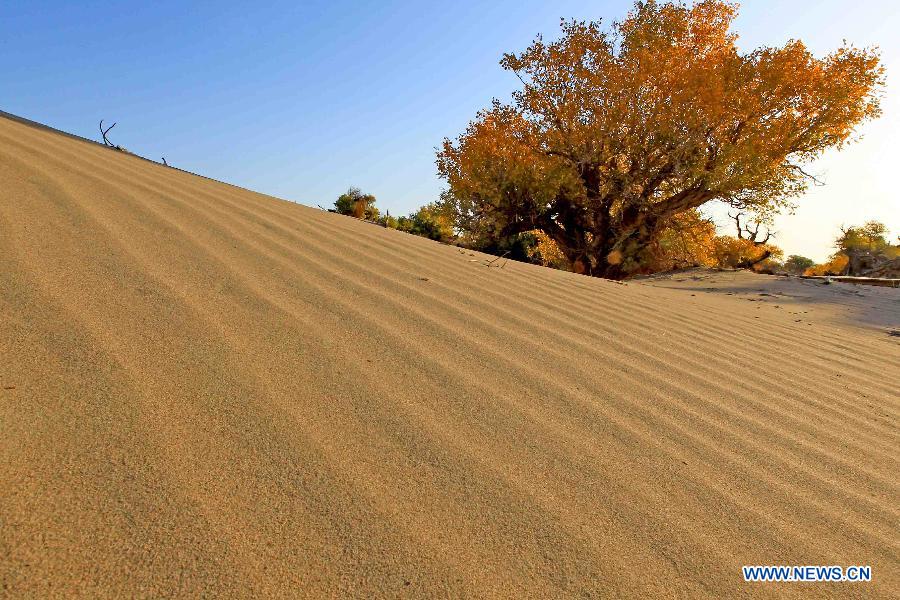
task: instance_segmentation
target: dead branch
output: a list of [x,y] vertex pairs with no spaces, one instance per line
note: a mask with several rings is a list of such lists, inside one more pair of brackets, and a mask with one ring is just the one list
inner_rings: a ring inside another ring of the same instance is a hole
[[165,166],[169,166],[165,158],[166,157],[162,157],[162,161]]
[[772,254],[772,249],[766,248],[761,255],[755,258],[748,258],[739,262],[735,266],[735,268],[740,269],[749,269],[762,262],[769,258]]
[[729,211],[728,216],[735,221],[737,232],[737,236],[739,239],[743,239],[743,230],[740,219],[744,213],[739,212],[739,213],[732,215]]
[[811,180],[815,186],[824,186],[825,183],[806,171],[798,165],[788,164],[787,166],[792,169],[798,172],[803,176]]
[[735,221],[738,239],[748,240],[755,245],[762,245],[766,244],[775,232],[772,231],[767,228],[766,234],[763,239],[758,239],[762,223],[758,220],[753,222],[754,225],[752,229],[749,221],[743,224],[740,219],[746,215],[742,211],[735,214],[728,213],[728,216]]
[[741,219],[745,215],[742,211],[735,214],[728,213],[729,217],[735,221],[738,238],[749,242],[756,246],[764,246],[763,251],[757,258],[748,258],[738,263],[735,267],[741,269],[751,268],[769,258],[773,252],[772,248],[765,246],[775,233],[767,228],[765,238],[759,239],[762,223],[758,220],[754,221],[752,228],[749,221],[742,224]]
[[502,254],[502,255],[498,256],[491,260],[486,263],[486,266],[490,267],[496,261],[507,256],[510,252],[511,251],[507,251]]
[[107,136],[108,133],[118,124],[114,122],[113,124],[104,130],[103,125],[103,119],[100,122],[100,129],[102,136],[104,144],[109,147],[117,148],[117,146],[110,142]]

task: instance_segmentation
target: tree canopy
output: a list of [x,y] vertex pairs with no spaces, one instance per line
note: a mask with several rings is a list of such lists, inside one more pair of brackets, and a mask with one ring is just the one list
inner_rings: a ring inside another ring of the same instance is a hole
[[457,140],[446,140],[436,159],[439,171],[450,185],[444,200],[455,213],[459,230],[497,237],[539,229],[552,239],[577,272],[617,279],[646,268],[654,246],[676,216],[715,200],[764,217],[789,205],[809,185],[808,165],[828,148],[842,148],[860,123],[880,115],[879,96],[885,76],[876,51],[845,45],[823,58],[814,57],[800,40],[793,40],[780,47],[761,47],[745,54],[739,51],[731,28],[737,5],[717,0],[704,0],[690,6],[674,2],[638,2],[624,20],[604,29],[599,22],[563,21],[561,38],[549,43],[539,37],[523,52],[506,54],[500,64],[522,81],[510,104],[497,101],[479,113]]
[[853,226],[841,229],[841,234],[834,243],[838,250],[845,253],[860,252],[882,253],[889,252],[891,245],[887,238],[887,228],[883,223],[872,220],[861,226]]

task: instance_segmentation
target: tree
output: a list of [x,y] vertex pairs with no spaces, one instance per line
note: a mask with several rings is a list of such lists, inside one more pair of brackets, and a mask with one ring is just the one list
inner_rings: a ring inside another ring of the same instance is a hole
[[757,219],[752,227],[748,222],[742,223],[743,213],[732,214],[728,215],[735,221],[738,241],[737,247],[741,249],[740,258],[733,267],[738,268],[752,268],[762,263],[774,255],[780,256],[782,254],[780,249],[768,243],[773,234],[772,230],[767,230],[765,237],[760,238],[760,230],[762,223]]
[[799,40],[740,54],[730,27],[736,15],[735,5],[718,0],[703,0],[690,7],[677,2],[637,2],[626,18],[605,31],[599,22],[562,21],[562,38],[549,44],[538,37],[524,53],[504,55],[501,64],[522,82],[510,105],[497,101],[478,114],[456,141],[446,139],[437,157],[438,170],[450,186],[445,200],[455,211],[457,228],[481,235],[488,231],[496,239],[539,228],[551,237],[577,272],[619,279],[646,267],[654,244],[676,216],[715,200],[764,217],[785,207],[813,181],[806,166],[829,148],[842,148],[857,125],[880,114],[879,92],[885,81],[877,52],[845,45],[822,59],[814,57]]
[[729,236],[717,236],[714,241],[714,248],[713,253],[715,266],[721,268],[746,269],[754,269],[768,261],[771,266],[771,259],[780,258],[783,254],[782,250],[776,246],[767,244],[759,244],[748,239]]
[[340,196],[335,202],[335,212],[345,215],[353,216],[359,219],[374,220],[378,219],[379,211],[375,206],[376,198],[370,194],[363,194],[359,188],[351,187],[348,191]]
[[860,275],[880,268],[885,264],[900,258],[900,245],[892,245],[887,238],[887,227],[882,223],[872,220],[861,226],[841,227],[841,233],[835,241],[836,251],[826,263],[809,267],[803,273],[809,275]]
[[839,254],[846,256],[846,265],[844,271],[849,275],[860,275],[874,268],[885,261],[892,260],[900,256],[900,247],[891,245],[887,238],[887,227],[882,223],[872,220],[861,226],[855,226],[847,228],[841,227],[841,234],[834,242]]
[[808,269],[814,266],[815,262],[813,260],[803,256],[797,255],[790,255],[783,264],[783,269],[789,273],[797,275],[803,274]]
[[403,231],[438,241],[447,242],[454,238],[454,227],[452,215],[448,214],[444,205],[432,202],[422,207],[407,217],[400,217],[396,228]]
[[847,253],[855,251],[878,253],[885,252],[891,245],[887,238],[887,228],[883,223],[872,220],[861,226],[842,227],[840,236],[836,239],[835,244],[839,251]]

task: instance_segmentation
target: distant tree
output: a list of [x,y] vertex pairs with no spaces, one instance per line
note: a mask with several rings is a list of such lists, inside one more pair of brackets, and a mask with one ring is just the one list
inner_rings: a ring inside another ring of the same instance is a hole
[[448,242],[454,239],[454,224],[452,216],[447,213],[444,205],[437,203],[428,203],[407,217],[402,217],[398,219],[397,229],[434,240],[444,242]]
[[872,220],[861,226],[841,227],[841,234],[835,239],[835,246],[837,250],[826,263],[809,267],[804,273],[811,275],[860,275],[883,263],[897,259],[900,255],[900,245],[892,245],[887,238],[887,228],[883,223]]
[[677,2],[639,1],[625,19],[604,31],[598,22],[563,21],[561,39],[548,43],[538,37],[524,53],[505,55],[500,63],[522,82],[510,106],[496,101],[479,115],[456,141],[446,140],[436,159],[439,171],[450,185],[446,201],[453,207],[458,228],[466,234],[495,242],[537,228],[552,238],[576,272],[618,279],[646,268],[656,242],[676,216],[715,200],[763,216],[786,206],[813,181],[805,167],[829,148],[842,148],[858,124],[880,115],[879,93],[885,81],[877,52],[845,45],[824,58],[814,57],[800,41],[740,53],[730,27],[736,15],[736,5],[718,0],[700,0],[690,7]]
[[836,240],[835,244],[839,253],[847,257],[845,273],[849,275],[860,275],[881,263],[897,258],[900,254],[900,246],[893,246],[887,239],[887,228],[883,223],[872,220],[861,226],[841,228],[841,234]]
[[806,257],[798,255],[789,255],[781,267],[788,273],[799,275],[804,273],[808,269],[814,266],[815,261]]
[[359,219],[374,220],[378,220],[379,212],[375,205],[376,200],[374,196],[370,194],[363,194],[359,188],[351,187],[348,191],[340,196],[334,203],[336,212],[345,215],[353,216]]
[[861,226],[854,226],[846,228],[841,227],[841,235],[836,239],[835,244],[839,251],[847,253],[854,251],[860,251],[876,253],[881,253],[886,251],[892,246],[887,239],[887,228],[883,223],[872,220]]

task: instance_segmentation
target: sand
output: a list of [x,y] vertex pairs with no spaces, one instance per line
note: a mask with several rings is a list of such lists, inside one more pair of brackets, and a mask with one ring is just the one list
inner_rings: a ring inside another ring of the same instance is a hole
[[[0,119],[0,594],[7,597],[740,597],[896,597],[900,592],[900,440],[897,378],[900,361],[900,290],[833,286],[741,273],[691,272],[620,284],[513,262],[485,266],[489,257],[223,184],[10,119]],[[872,565],[872,584],[746,584],[740,566],[758,564]]]

